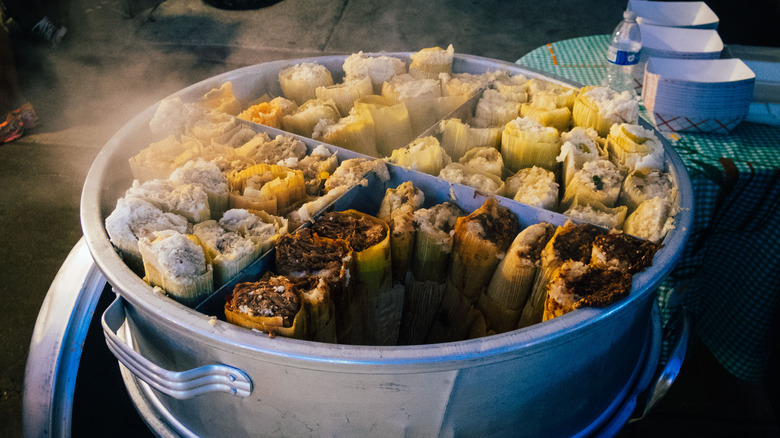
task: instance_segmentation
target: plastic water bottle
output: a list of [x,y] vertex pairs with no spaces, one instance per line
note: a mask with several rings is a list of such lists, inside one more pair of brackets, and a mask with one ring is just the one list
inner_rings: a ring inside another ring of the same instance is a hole
[[607,54],[607,72],[603,84],[619,92],[628,90],[636,96],[636,91],[639,87],[641,82],[634,80],[644,74],[638,70],[642,66],[639,61],[642,45],[640,28],[636,20],[636,12],[626,10],[623,14],[623,19],[613,32]]

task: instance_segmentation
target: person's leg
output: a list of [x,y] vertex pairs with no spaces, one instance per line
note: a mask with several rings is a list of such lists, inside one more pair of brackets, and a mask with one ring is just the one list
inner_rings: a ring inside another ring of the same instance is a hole
[[[60,43],[66,32],[67,28],[58,24],[43,11],[53,9],[51,4],[43,5],[38,1],[18,0],[2,0],[5,7],[6,15],[14,20],[23,31],[35,37],[49,42],[56,46]],[[46,9],[42,9],[45,5]]]
[[0,26],[0,116],[4,115],[8,112],[18,107],[23,103],[23,99],[20,86],[13,53],[11,45],[10,37],[6,30]]

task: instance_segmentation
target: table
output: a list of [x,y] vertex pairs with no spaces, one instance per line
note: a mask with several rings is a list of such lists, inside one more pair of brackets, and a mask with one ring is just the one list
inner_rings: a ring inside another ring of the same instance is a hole
[[[777,210],[780,199],[780,127],[743,122],[729,134],[670,133],[667,137],[684,162],[691,178],[694,192],[694,219],[690,237],[679,263],[658,290],[658,301],[665,320],[682,307],[694,313],[696,332],[720,363],[736,377],[750,381],[759,381],[766,372],[780,307],[780,215]],[[560,41],[537,48],[515,62],[585,85],[599,85],[606,71],[605,55],[609,41],[609,35],[598,35]],[[647,112],[642,108],[641,114],[647,119]]]

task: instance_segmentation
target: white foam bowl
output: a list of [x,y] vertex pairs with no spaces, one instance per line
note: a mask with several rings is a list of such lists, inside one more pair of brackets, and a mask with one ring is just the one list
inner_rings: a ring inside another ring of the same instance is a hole
[[692,59],[715,59],[719,58],[724,46],[722,41],[717,31],[712,29],[678,28],[646,24],[640,24],[642,40],[642,60],[646,60],[651,57],[681,58]]
[[718,17],[709,7],[706,3],[699,1],[686,1],[676,2],[629,0],[628,9],[637,13],[639,23],[663,26],[694,28],[717,29],[719,21]]

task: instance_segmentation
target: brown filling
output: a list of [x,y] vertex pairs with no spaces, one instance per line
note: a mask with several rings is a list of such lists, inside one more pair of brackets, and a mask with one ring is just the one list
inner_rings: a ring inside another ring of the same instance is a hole
[[342,212],[331,212],[324,215],[312,225],[312,229],[319,235],[333,239],[342,239],[347,241],[354,251],[359,252],[369,248],[383,241],[387,236],[387,230],[382,224],[374,221],[369,217],[360,215],[353,215]]
[[560,233],[556,236],[553,246],[558,260],[573,260],[582,262],[587,264],[590,261],[594,239],[598,236],[604,234],[604,230],[596,226],[589,224],[583,224],[575,226],[568,231]]
[[275,276],[262,281],[240,283],[236,285],[229,299],[229,307],[243,312],[245,307],[253,317],[273,317],[278,316],[282,317],[284,327],[291,327],[301,305],[299,296],[293,283],[283,276]]
[[496,246],[502,250],[506,250],[510,245],[519,232],[519,225],[516,216],[509,210],[500,206],[496,202],[494,208],[482,209],[476,211],[468,216],[467,220],[472,221],[476,221],[480,224],[483,234],[478,237],[493,242]]
[[570,283],[570,287],[574,290],[575,298],[580,298],[574,305],[575,309],[586,306],[593,307],[605,307],[628,295],[631,289],[631,275],[626,272],[617,270],[609,270],[590,267],[585,274]]
[[594,240],[594,246],[598,247],[605,255],[607,260],[616,259],[620,261],[620,265],[625,268],[628,273],[633,274],[641,271],[652,265],[653,258],[659,247],[651,241],[641,239],[622,233],[608,233],[596,237]]
[[538,263],[541,258],[541,253],[542,251],[554,234],[555,230],[554,226],[546,226],[544,232],[539,235],[535,240],[529,243],[528,248],[524,248],[523,252],[518,251],[518,255],[522,258],[529,260],[538,265]]
[[325,269],[334,269],[337,273],[343,264],[343,260],[350,252],[347,242],[315,238],[315,234],[308,228],[303,228],[295,233],[281,236],[278,240],[276,246],[276,262],[277,270],[282,273],[301,272],[310,273]]

